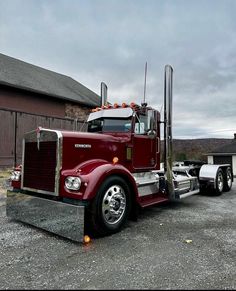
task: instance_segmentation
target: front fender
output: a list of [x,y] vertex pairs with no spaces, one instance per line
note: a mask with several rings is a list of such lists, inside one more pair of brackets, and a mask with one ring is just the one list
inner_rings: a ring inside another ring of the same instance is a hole
[[82,187],[81,192],[76,194],[76,192],[71,192],[66,196],[77,199],[89,200],[93,199],[96,195],[101,185],[105,180],[107,178],[112,175],[117,175],[121,177],[128,183],[129,187],[131,187],[133,194],[135,194],[136,198],[138,197],[138,193],[136,183],[134,178],[132,175],[125,167],[118,163],[114,164],[104,160],[91,160],[84,162],[76,167],[75,169],[71,170],[67,170],[62,172],[62,176],[75,175],[80,177],[82,181]]
[[95,168],[88,174],[86,176],[88,183],[84,194],[83,199],[89,200],[94,198],[98,191],[101,185],[109,176],[113,175],[117,175],[123,178],[128,183],[129,187],[131,186],[133,191],[134,191],[136,197],[138,197],[138,195],[136,183],[131,173],[123,166],[118,164],[106,163]]

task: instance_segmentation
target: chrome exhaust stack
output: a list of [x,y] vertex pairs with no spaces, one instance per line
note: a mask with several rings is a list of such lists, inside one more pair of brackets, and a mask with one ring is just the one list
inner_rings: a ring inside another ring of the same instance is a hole
[[172,105],[173,73],[173,69],[170,65],[166,65],[165,68],[164,89],[164,170],[167,182],[167,189],[170,200],[175,198],[172,169]]
[[101,82],[101,107],[104,106],[108,105],[107,104],[107,85],[103,82]]

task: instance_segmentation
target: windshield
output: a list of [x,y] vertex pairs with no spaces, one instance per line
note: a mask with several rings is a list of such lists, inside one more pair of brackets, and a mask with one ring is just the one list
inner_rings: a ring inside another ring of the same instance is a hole
[[118,119],[108,118],[106,119],[96,119],[88,122],[88,132],[129,132],[131,129],[131,118],[125,119]]

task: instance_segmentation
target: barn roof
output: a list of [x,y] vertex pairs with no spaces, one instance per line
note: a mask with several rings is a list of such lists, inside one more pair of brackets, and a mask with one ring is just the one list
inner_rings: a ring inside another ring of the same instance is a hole
[[35,92],[53,97],[62,99],[74,102],[93,107],[100,106],[100,96],[95,93],[80,83],[68,76],[51,71],[14,58],[0,53],[0,84]]
[[232,154],[236,154],[236,139],[233,139],[231,143],[225,145],[218,148],[217,148],[210,153],[206,154],[209,155],[223,155]]

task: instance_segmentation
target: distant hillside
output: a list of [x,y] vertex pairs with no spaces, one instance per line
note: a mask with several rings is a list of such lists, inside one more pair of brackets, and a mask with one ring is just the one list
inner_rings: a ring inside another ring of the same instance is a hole
[[[207,161],[207,157],[205,154],[209,153],[217,148],[225,145],[231,143],[233,139],[207,138],[209,139],[173,139],[173,161],[182,161],[188,159]],[[163,157],[163,152],[164,144],[162,140],[161,143],[161,151]]]

